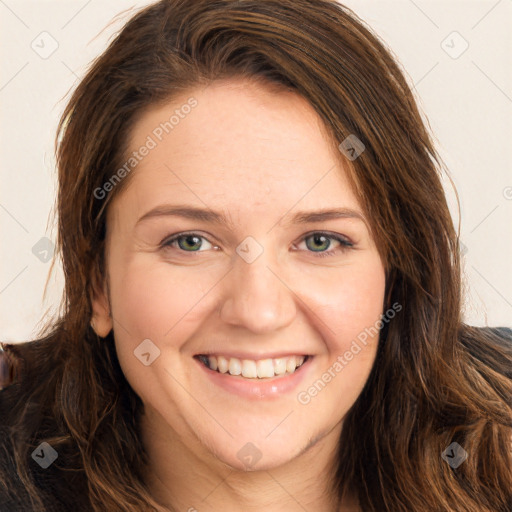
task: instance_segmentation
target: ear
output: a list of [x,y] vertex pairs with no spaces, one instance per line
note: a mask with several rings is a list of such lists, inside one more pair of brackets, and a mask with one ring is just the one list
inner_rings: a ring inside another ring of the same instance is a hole
[[113,323],[110,308],[107,283],[106,278],[102,278],[98,273],[97,268],[92,277],[92,295],[91,299],[92,307],[92,317],[91,324],[97,335],[103,338],[107,336],[113,327]]

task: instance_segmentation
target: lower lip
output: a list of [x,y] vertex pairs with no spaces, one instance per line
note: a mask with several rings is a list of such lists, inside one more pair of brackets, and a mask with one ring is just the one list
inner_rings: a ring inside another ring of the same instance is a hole
[[197,363],[215,385],[220,387],[231,393],[247,398],[251,398],[258,399],[270,397],[278,397],[286,393],[293,391],[303,379],[308,372],[314,356],[309,356],[307,360],[292,374],[264,379],[251,379],[238,376],[233,376],[215,371],[207,367],[199,360],[194,358]]

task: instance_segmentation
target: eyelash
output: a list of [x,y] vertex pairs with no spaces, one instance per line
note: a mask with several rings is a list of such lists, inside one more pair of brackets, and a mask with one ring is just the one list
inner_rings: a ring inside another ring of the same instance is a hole
[[[337,249],[326,251],[305,251],[313,253],[317,257],[321,257],[334,256],[338,251],[343,253],[349,250],[353,247],[353,244],[343,237],[339,235],[321,231],[316,231],[305,235],[304,235],[300,241],[301,242],[315,235],[323,236],[328,239],[337,241],[341,244]],[[182,238],[189,236],[195,236],[207,240],[207,238],[195,232],[185,232],[174,235],[170,238],[164,239],[161,244],[161,248],[172,248],[171,244]],[[187,253],[204,252],[202,251],[180,251]]]

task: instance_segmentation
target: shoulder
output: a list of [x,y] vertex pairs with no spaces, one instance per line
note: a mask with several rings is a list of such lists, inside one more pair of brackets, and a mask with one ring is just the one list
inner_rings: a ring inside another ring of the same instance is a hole
[[28,512],[35,509],[33,500],[41,502],[44,512],[57,512],[91,510],[83,507],[87,500],[87,486],[83,471],[77,464],[77,451],[72,442],[57,444],[58,440],[66,437],[70,439],[69,432],[64,431],[55,417],[53,404],[46,401],[42,398],[49,395],[38,391],[47,378],[34,379],[36,373],[41,369],[32,355],[38,350],[37,341],[11,345],[4,344],[0,354],[0,512]]
[[508,347],[512,350],[512,328],[506,327],[484,327],[479,328],[490,333],[496,336],[500,343]]
[[503,376],[512,380],[512,329],[508,327],[478,327],[463,325],[460,332],[460,341],[471,356],[485,366]]
[[22,388],[19,381],[15,380],[12,363],[12,359],[3,349],[0,353],[0,512],[30,510],[30,498],[21,479],[16,465],[15,448],[15,440],[18,426],[15,420],[17,404],[19,408],[23,404],[22,395]]

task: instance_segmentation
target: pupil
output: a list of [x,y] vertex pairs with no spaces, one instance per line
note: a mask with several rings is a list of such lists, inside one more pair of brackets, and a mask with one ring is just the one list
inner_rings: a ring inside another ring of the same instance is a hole
[[[321,239],[325,239],[324,246],[327,241],[328,243],[328,239],[323,235],[314,235],[313,237],[315,245],[316,244],[322,244]],[[326,248],[325,246],[324,249]]]
[[189,235],[185,237],[185,240],[187,244],[192,240],[192,241],[194,240],[198,241],[194,244],[194,242],[193,241],[191,245],[198,245],[199,243],[199,238],[197,236],[191,235]]

